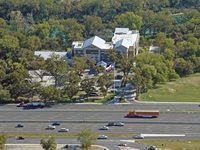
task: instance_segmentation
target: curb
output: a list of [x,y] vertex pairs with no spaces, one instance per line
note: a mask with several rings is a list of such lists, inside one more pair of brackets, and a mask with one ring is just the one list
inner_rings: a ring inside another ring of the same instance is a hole
[[186,105],[191,104],[191,105],[196,104],[200,104],[200,102],[161,102],[147,101],[142,101],[134,100],[134,102],[142,104],[178,104],[176,105],[180,104],[178,105],[182,104]]

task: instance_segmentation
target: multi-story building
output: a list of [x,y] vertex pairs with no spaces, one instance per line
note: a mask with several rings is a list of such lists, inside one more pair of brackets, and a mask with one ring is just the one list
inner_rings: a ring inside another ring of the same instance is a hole
[[84,41],[76,41],[72,43],[73,53],[74,56],[84,56],[88,58],[89,59],[97,61],[95,62],[103,61],[107,62],[109,61],[108,52],[109,54],[109,49],[113,49],[122,54],[132,55],[136,56],[138,54],[139,46],[139,32],[137,31],[131,31],[127,28],[116,28],[111,42],[107,42],[101,38],[97,36],[95,36],[91,38]]

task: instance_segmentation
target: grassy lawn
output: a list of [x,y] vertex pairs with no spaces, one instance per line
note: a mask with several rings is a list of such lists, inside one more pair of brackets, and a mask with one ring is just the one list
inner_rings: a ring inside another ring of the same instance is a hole
[[153,145],[162,150],[200,150],[200,140],[141,140],[136,142],[144,144],[151,146],[149,145]]
[[168,102],[200,102],[200,74],[196,74],[189,76],[190,77],[181,78],[173,82],[169,82],[165,84],[159,84],[157,88],[155,89],[150,90],[146,93],[145,93],[140,96],[140,100],[145,101],[149,101]]

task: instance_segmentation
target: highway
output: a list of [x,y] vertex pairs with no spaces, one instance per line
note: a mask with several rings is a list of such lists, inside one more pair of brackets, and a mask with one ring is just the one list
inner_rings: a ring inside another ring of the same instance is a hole
[[[21,108],[16,107],[16,105],[4,105],[0,106],[0,133],[14,133],[46,133],[50,135],[53,133],[57,133],[60,128],[69,128],[69,133],[64,133],[62,134],[78,133],[82,130],[88,128],[95,132],[98,132],[98,134],[108,134],[112,133],[117,134],[127,134],[127,136],[123,137],[114,138],[110,137],[106,140],[96,142],[101,145],[106,146],[111,149],[116,149],[116,146],[124,140],[134,140],[133,136],[137,134],[185,134],[185,137],[172,137],[172,139],[200,139],[200,113],[199,108],[197,104],[157,104],[144,104],[137,103],[129,105],[94,105],[90,104],[76,105],[72,104],[56,105],[50,108],[31,110],[24,110]],[[151,119],[131,118],[124,118],[128,111],[134,109],[159,109],[161,112],[158,118]],[[108,131],[100,131],[99,128],[112,121],[121,121],[126,124],[122,127],[110,127]],[[26,139],[23,141],[16,141],[15,138],[9,138],[7,143],[38,143],[40,139]],[[62,125],[57,126],[55,130],[46,130],[47,126],[54,121],[59,121]],[[57,139],[58,144],[73,143],[77,143],[77,139]],[[136,143],[128,142],[129,146],[141,149],[145,149],[145,145],[140,145]],[[22,128],[15,128],[17,123],[21,123],[25,126]],[[194,110],[189,112],[183,110]]]
[[[181,104],[173,103],[175,104],[163,103],[136,103],[136,102],[132,104],[120,104],[122,105],[114,104],[109,105],[93,104],[61,104],[55,105],[50,108],[46,108],[46,109],[54,111],[52,110],[116,110],[114,111],[121,110],[119,111],[123,110],[126,111],[136,109],[150,109],[165,110],[165,111],[169,109],[172,110],[200,110],[199,104],[189,104],[183,103],[185,104]],[[17,108],[16,105],[0,105],[0,111],[15,110],[21,110],[21,108]]]
[[200,125],[200,118],[199,116],[200,112],[193,112],[189,113],[183,112],[162,112],[158,118],[149,119],[137,118],[127,118],[123,117],[129,112],[127,111],[75,111],[43,111],[35,110],[37,111],[31,110],[23,110],[17,111],[19,110],[16,111],[4,111],[0,112],[0,122],[39,122],[43,123],[51,121],[59,121],[69,123],[67,122],[78,123],[86,122],[91,123],[106,123],[110,121],[121,121],[127,123],[139,123],[141,122],[154,124],[158,123],[163,124],[196,124]]

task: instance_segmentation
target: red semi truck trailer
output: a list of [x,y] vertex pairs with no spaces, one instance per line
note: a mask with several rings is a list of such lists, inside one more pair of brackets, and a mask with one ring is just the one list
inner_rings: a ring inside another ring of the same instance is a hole
[[158,117],[160,113],[159,110],[133,110],[135,111],[131,111],[124,117],[131,118],[157,118]]

